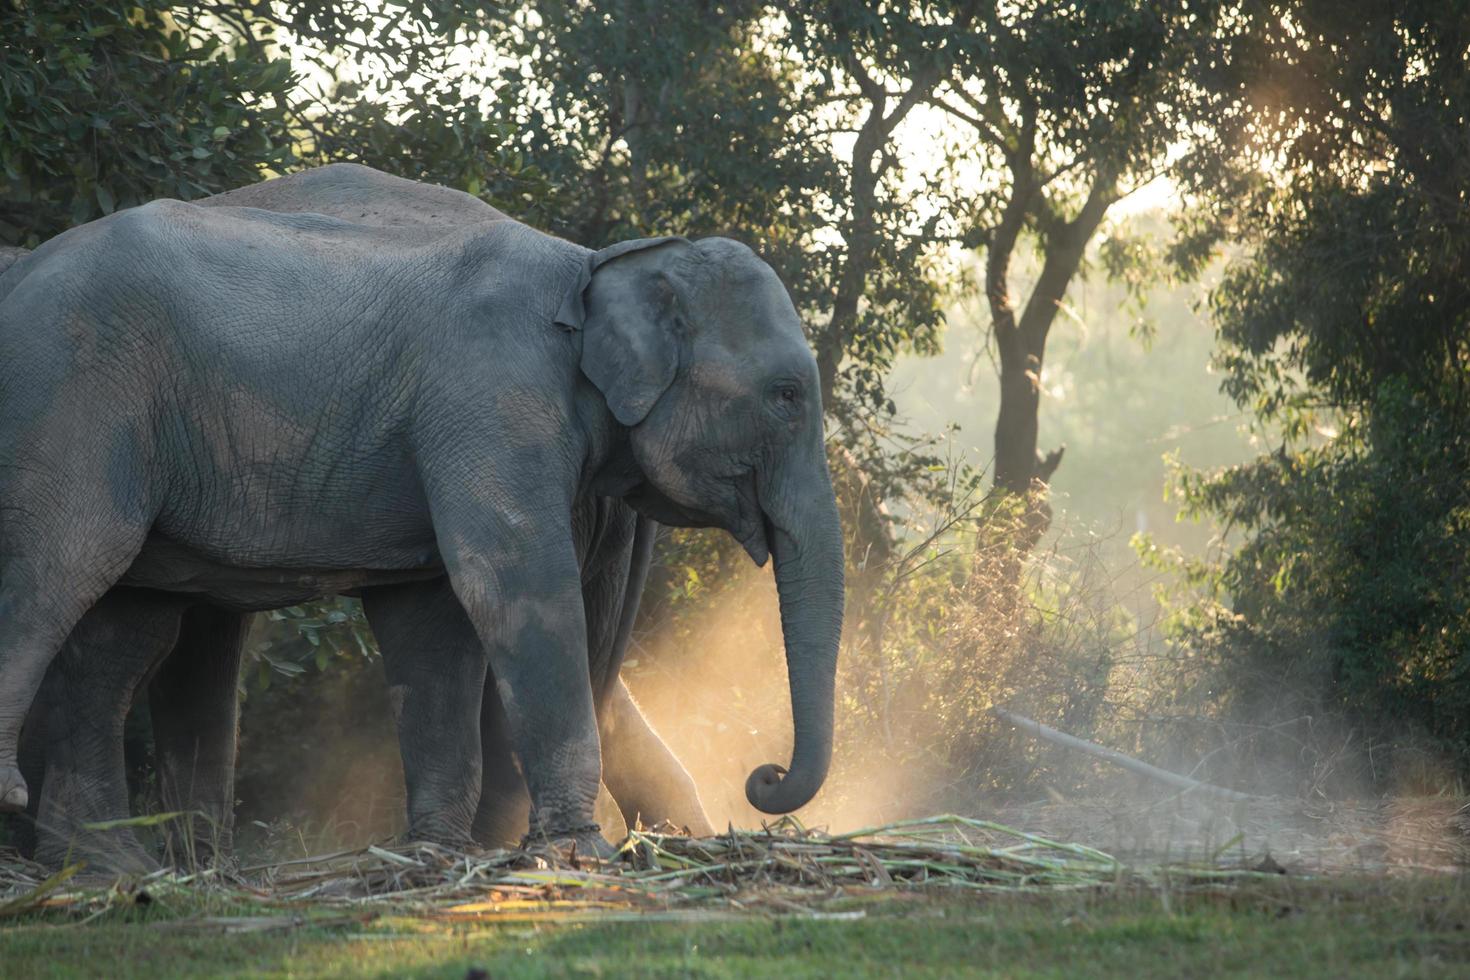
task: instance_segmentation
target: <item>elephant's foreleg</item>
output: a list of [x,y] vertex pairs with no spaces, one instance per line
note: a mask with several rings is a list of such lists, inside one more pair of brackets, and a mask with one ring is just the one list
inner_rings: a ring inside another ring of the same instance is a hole
[[[544,523],[525,516],[516,536],[520,544],[501,553],[484,546],[467,548],[445,558],[451,582],[486,651],[516,755],[520,759],[531,799],[530,832],[532,839],[573,840],[582,853],[612,854],[593,817],[601,776],[600,745],[589,669],[585,615],[578,562],[564,520],[543,514]],[[512,540],[509,532],[501,548]]]
[[233,839],[234,771],[238,731],[238,683],[241,658],[250,616],[201,604],[185,612],[178,641],[149,684],[149,702],[161,794],[164,810],[191,814],[169,825],[168,843],[172,862],[186,865],[200,864],[230,853]]
[[123,754],[123,727],[136,690],[151,669],[174,646],[183,606],[175,600],[135,590],[116,589],[104,596],[77,624],[47,674],[41,695],[45,711],[44,754],[45,777],[37,813],[37,860],[48,865],[84,857],[92,870],[143,870],[157,866],[129,829],[89,830],[83,825],[128,818],[130,810]]

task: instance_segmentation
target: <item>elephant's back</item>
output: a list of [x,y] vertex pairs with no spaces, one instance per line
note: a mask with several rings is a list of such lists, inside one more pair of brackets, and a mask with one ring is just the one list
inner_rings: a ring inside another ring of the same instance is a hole
[[361,224],[383,227],[417,226],[450,229],[508,219],[505,214],[469,194],[443,186],[405,179],[357,164],[341,163],[303,171],[216,195],[194,202],[205,207],[247,207],[283,213],[318,213]]
[[3,277],[6,271],[23,257],[29,253],[27,249],[16,247],[0,246],[0,277]]

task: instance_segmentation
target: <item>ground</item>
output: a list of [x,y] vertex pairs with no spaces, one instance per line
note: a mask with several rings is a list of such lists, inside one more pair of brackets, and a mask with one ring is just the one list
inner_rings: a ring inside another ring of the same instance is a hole
[[[555,852],[457,851],[419,842],[283,856],[252,866],[126,879],[87,878],[85,867],[55,876],[13,854],[0,854],[0,977],[446,977],[897,977],[1464,976],[1470,969],[1470,877],[1463,871],[1462,800],[1435,799],[1386,807],[1321,809],[1268,803],[1201,821],[1203,811],[1169,805],[1141,823],[1141,807],[1109,808],[1109,821],[1145,844],[1166,811],[1170,825],[1209,833],[1189,838],[1203,858],[1151,857],[1127,858],[989,821],[947,815],[833,835],[810,831],[788,818],[762,831],[737,831],[704,839],[637,831],[615,865],[581,868]],[[1265,856],[1249,842],[1267,830],[1285,861]],[[1026,827],[1062,826],[1061,813],[1032,811]],[[1198,845],[1223,831],[1231,834],[1206,852]],[[1350,830],[1353,845],[1332,844]],[[1073,806],[1069,820],[1092,811]]]
[[0,954],[7,977],[197,977],[209,975],[275,977],[752,977],[1071,977],[1085,974],[1139,977],[1303,975],[1385,977],[1463,976],[1470,957],[1470,896],[1460,876],[1399,879],[1254,882],[1198,889],[1099,888],[1085,892],[928,898],[882,894],[840,902],[813,918],[809,913],[690,914],[667,921],[656,915],[512,917],[478,921],[384,914],[345,920],[340,916],[259,915],[258,910],[212,908],[206,917],[186,903],[115,909],[85,925],[39,916],[0,929]]

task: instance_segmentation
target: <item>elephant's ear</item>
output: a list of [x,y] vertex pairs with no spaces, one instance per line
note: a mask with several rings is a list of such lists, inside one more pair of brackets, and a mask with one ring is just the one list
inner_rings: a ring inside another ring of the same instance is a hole
[[624,241],[592,254],[583,273],[561,305],[554,321],[559,325],[583,332],[581,370],[606,397],[610,410],[621,424],[631,426],[641,421],[672,382],[678,366],[678,348],[674,325],[677,303],[675,287],[666,270],[679,251],[693,246],[681,236]]

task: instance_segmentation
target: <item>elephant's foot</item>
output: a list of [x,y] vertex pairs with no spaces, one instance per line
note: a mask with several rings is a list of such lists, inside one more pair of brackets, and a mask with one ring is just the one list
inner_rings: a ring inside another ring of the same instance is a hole
[[162,866],[129,832],[126,836],[109,839],[98,834],[91,834],[80,840],[64,840],[61,835],[47,834],[38,844],[35,857],[37,862],[47,867],[58,868],[80,864],[84,866],[79,876],[87,880],[96,880],[124,875],[144,875],[157,870]]
[[170,833],[166,839],[165,848],[166,861],[172,866],[191,871],[209,868],[232,870],[236,863],[233,856],[233,831],[219,829],[218,825],[200,820],[182,832]]
[[27,807],[29,800],[27,785],[19,769],[13,765],[0,765],[0,812],[23,812]]
[[605,839],[598,824],[594,823],[562,831],[554,830],[541,834],[528,834],[521,844],[521,849],[533,854],[545,853],[561,861],[578,866],[590,865],[595,866],[611,862],[618,856],[618,849]]
[[404,844],[426,843],[457,851],[472,851],[480,848],[471,835],[460,828],[421,824],[416,826],[411,826],[406,833],[401,836],[400,841]]

